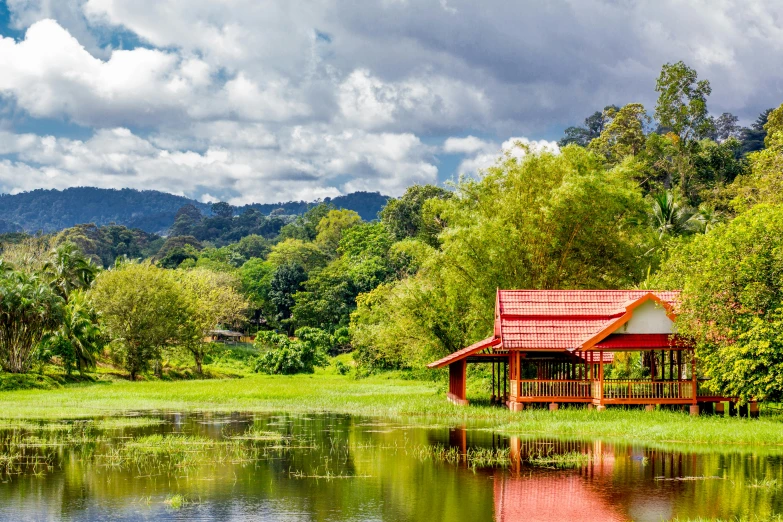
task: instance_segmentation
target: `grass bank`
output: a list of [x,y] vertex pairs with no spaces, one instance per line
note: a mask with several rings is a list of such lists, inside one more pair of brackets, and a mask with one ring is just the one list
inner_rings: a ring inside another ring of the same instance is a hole
[[770,450],[783,452],[783,415],[770,414],[754,420],[708,416],[694,418],[680,412],[609,409],[603,412],[566,407],[558,411],[530,410],[514,413],[502,408],[477,404],[466,407],[453,406],[445,400],[443,384],[379,376],[359,380],[346,376],[319,373],[314,375],[279,376],[251,375],[241,379],[131,382],[115,381],[101,385],[68,385],[49,390],[0,391],[0,419],[62,419],[122,414],[131,411],[166,411],[331,412],[384,418],[419,424],[444,424],[493,429],[511,435],[601,439],[611,442],[651,443],[685,445],[706,450],[717,444],[740,446],[764,446]]

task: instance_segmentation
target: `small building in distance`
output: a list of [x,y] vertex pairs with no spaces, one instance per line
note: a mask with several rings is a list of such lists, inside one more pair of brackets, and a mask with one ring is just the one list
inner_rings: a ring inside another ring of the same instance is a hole
[[215,329],[209,332],[209,337],[205,340],[208,342],[217,342],[225,344],[250,343],[254,342],[254,336],[250,336],[236,331]]

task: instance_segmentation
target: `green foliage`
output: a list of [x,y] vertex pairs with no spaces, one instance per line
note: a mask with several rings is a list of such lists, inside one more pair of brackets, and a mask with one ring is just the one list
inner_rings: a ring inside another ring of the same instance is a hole
[[256,363],[256,371],[271,374],[280,374],[313,373],[316,366],[324,366],[328,364],[325,353],[330,343],[330,336],[321,330],[310,328],[300,328],[296,333],[296,338],[292,339],[287,336],[273,332],[259,332],[255,344],[263,352],[259,357]]
[[274,306],[277,314],[277,320],[284,321],[290,318],[291,314],[291,310],[295,304],[294,295],[302,288],[302,284],[307,280],[307,275],[303,267],[295,262],[278,266],[272,275],[268,294],[270,303]]
[[343,233],[353,227],[359,225],[362,221],[360,217],[356,212],[348,210],[330,210],[319,222],[316,228],[317,232],[315,243],[328,257],[332,258],[336,256],[338,247],[340,243]]
[[159,360],[163,348],[176,341],[180,327],[187,319],[188,310],[186,297],[173,271],[166,270],[147,263],[128,262],[99,274],[90,292],[90,296],[112,341],[110,345],[116,357],[129,373],[132,381],[141,372],[149,369],[152,362]]
[[702,228],[701,217],[698,212],[682,204],[672,191],[665,191],[652,196],[651,213],[652,226],[658,234],[659,239],[684,235],[698,231]]
[[24,373],[30,371],[39,344],[47,333],[59,327],[63,314],[64,300],[48,284],[38,277],[20,271],[0,271],[0,367],[5,371],[11,373]]
[[280,231],[279,235],[280,239],[296,239],[302,241],[314,241],[317,236],[317,227],[320,222],[330,211],[335,209],[334,205],[324,204],[319,204],[306,211],[303,215],[298,217],[292,222],[284,226]]
[[455,351],[488,334],[491,329],[496,288],[623,288],[634,284],[643,278],[644,270],[651,260],[644,257],[653,241],[645,224],[646,208],[629,172],[623,165],[607,171],[600,157],[579,147],[569,145],[559,154],[530,154],[521,159],[509,155],[478,180],[463,179],[451,199],[436,202],[438,211],[448,225],[438,238],[442,248],[428,258],[416,275],[392,285],[383,285],[358,298],[359,307],[351,319],[351,332],[362,364],[384,367],[419,365],[428,358]]
[[87,288],[92,284],[99,269],[89,261],[74,243],[62,243],[50,253],[49,258],[42,268],[43,273],[52,287],[63,299],[67,300],[72,291]]
[[97,226],[92,224],[80,224],[62,231],[54,237],[54,244],[60,244],[71,243],[76,245],[81,252],[93,262],[102,267],[112,266],[117,258],[138,259],[155,255],[163,244],[164,239],[154,234],[148,233],[138,229],[131,229],[124,226],[114,225]]
[[605,117],[609,122],[598,137],[590,141],[589,148],[604,156],[612,164],[618,163],[628,156],[636,156],[643,150],[645,143],[645,126],[649,124],[651,120],[641,103],[631,103],[618,110],[610,108]]
[[656,91],[659,95],[656,107],[655,115],[660,125],[677,135],[681,141],[685,142],[707,136],[714,131],[714,123],[710,117],[707,108],[707,98],[711,93],[711,88],[708,80],[698,80],[697,72],[680,61],[674,64],[668,63],[663,66],[656,84]]
[[767,135],[764,142],[769,145],[764,149],[748,155],[749,171],[747,175],[738,177],[734,184],[733,189],[736,195],[732,203],[733,207],[739,211],[745,211],[757,204],[764,203],[778,204],[783,203],[783,152],[783,104],[776,109],[769,112],[769,120],[765,127]]
[[436,213],[430,212],[425,207],[426,202],[433,199],[443,200],[451,197],[451,193],[439,187],[432,185],[415,185],[408,188],[402,198],[390,200],[380,214],[381,220],[395,239],[400,240],[408,238],[417,238],[434,246],[438,234],[442,229],[442,225]]
[[599,137],[603,131],[608,122],[608,115],[613,111],[620,110],[616,105],[608,105],[601,111],[597,111],[585,119],[583,127],[572,126],[565,129],[563,138],[557,143],[561,148],[571,144],[587,147],[591,141]]
[[212,344],[206,340],[211,331],[221,326],[235,326],[242,321],[248,305],[245,299],[237,290],[240,281],[232,274],[198,268],[197,269],[180,272],[177,276],[182,289],[182,298],[186,307],[185,316],[179,326],[177,337],[179,344],[193,356],[197,374],[203,374],[202,363]]
[[96,363],[96,356],[104,347],[105,339],[99,324],[99,317],[84,291],[76,291],[72,292],[64,308],[61,323],[55,331],[45,337],[42,347],[43,351],[42,358],[47,359],[53,356],[58,357],[69,375],[76,368],[82,375],[85,370],[94,368]]
[[267,259],[276,268],[286,264],[294,263],[298,265],[308,272],[326,265],[328,260],[327,257],[315,244],[298,239],[286,239],[273,247]]
[[689,242],[682,242],[663,266],[659,280],[660,285],[683,290],[678,326],[681,332],[695,338],[700,371],[710,378],[717,391],[746,400],[779,400],[783,397],[783,313],[783,207],[761,205],[739,216],[735,220]]

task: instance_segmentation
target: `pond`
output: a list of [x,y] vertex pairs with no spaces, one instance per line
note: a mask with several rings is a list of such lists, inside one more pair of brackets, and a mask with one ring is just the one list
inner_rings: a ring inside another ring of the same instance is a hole
[[341,415],[182,414],[172,412],[65,422],[0,421],[0,520],[173,520],[400,521],[623,520],[654,521],[703,517],[768,516],[783,512],[783,451],[739,447],[705,448],[648,447],[575,440],[507,438],[479,427],[410,425]]

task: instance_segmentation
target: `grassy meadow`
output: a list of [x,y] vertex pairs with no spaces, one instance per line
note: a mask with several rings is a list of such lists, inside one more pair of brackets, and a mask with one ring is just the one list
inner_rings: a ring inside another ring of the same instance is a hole
[[75,383],[48,390],[32,389],[0,392],[0,419],[9,420],[35,419],[58,420],[155,411],[276,412],[306,413],[330,412],[389,419],[420,425],[447,424],[494,430],[510,435],[529,436],[552,436],[568,438],[598,438],[608,441],[690,446],[696,451],[708,451],[717,444],[750,447],[766,446],[772,452],[778,445],[783,452],[783,416],[770,409],[763,410],[761,419],[746,419],[709,416],[692,417],[679,411],[646,412],[636,409],[609,408],[606,412],[589,411],[578,407],[565,407],[555,413],[541,408],[515,412],[487,404],[478,397],[469,407],[456,407],[445,400],[445,384],[400,378],[396,373],[358,379],[338,374],[331,369],[320,369],[313,375],[275,376],[252,374],[240,378],[196,380],[130,382],[121,380]]

